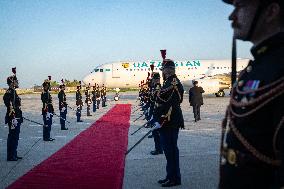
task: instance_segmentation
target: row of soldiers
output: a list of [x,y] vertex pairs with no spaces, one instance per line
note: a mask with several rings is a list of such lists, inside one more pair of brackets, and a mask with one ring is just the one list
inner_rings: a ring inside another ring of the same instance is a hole
[[153,155],[163,154],[164,152],[167,162],[166,177],[157,181],[163,187],[169,187],[176,186],[181,184],[181,177],[179,165],[179,150],[177,144],[179,129],[184,127],[184,122],[182,112],[180,105],[182,103],[184,90],[182,85],[175,73],[175,65],[173,61],[164,57],[163,56],[162,75],[164,81],[162,86],[160,80],[160,74],[155,72],[152,73],[152,78],[147,78],[146,82],[141,82],[139,94],[140,104],[147,120],[147,127],[152,127],[152,135],[154,139],[155,146],[155,150],[150,152]]
[[[94,91],[90,92],[90,86],[87,86],[85,92],[86,99],[85,102],[87,105],[87,116],[92,116],[90,112],[90,107],[93,102],[93,112],[96,112],[97,108],[98,110],[100,105],[100,100],[102,103],[102,107],[106,107],[107,106],[106,103],[107,99],[106,98],[106,88],[103,83],[101,90],[99,87],[100,86],[96,84],[93,86],[93,90]],[[78,86],[76,94],[76,103],[78,100],[78,105],[76,106],[80,106],[78,111],[76,112],[81,112],[81,106],[83,105],[82,96],[80,92],[81,86]],[[91,95],[92,93],[92,97],[91,99]],[[79,114],[77,117],[78,118]],[[80,121],[80,118],[79,119]]]
[[[43,91],[41,94],[42,108],[43,124],[37,122],[27,118],[22,115],[21,104],[21,100],[16,91],[19,86],[18,81],[16,74],[16,68],[12,68],[13,75],[7,78],[7,83],[9,87],[3,97],[4,103],[7,108],[5,119],[5,124],[8,124],[9,130],[7,142],[7,161],[17,161],[18,159],[22,159],[22,157],[18,156],[17,151],[19,137],[20,131],[20,127],[24,119],[31,122],[43,125],[43,141],[52,141],[56,139],[50,137],[53,116],[57,116],[60,120],[61,130],[69,130],[66,126],[67,118],[67,108],[74,109],[68,105],[66,101],[65,86],[63,82],[59,87],[60,91],[58,94],[60,115],[57,115],[54,110],[52,97],[50,93],[50,86],[51,76],[42,83]],[[80,86],[77,86],[76,98],[76,102],[77,108],[76,110],[77,122],[82,122],[81,117],[81,112],[83,104],[82,100],[81,89],[81,83]],[[98,91],[99,87],[98,86],[93,88],[96,89],[94,94],[96,98],[93,97],[93,102],[99,101],[97,94],[101,95],[100,97],[104,108],[106,105],[106,89],[103,85],[101,91]],[[89,102],[89,96],[87,95],[90,87],[87,87],[86,92],[86,102]],[[99,107],[99,102],[95,104],[97,110]],[[88,116],[90,114],[88,111]],[[88,110],[89,104],[87,109]]]

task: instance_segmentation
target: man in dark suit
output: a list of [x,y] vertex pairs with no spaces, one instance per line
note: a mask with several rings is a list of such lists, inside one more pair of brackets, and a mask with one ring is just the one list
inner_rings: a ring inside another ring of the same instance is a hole
[[194,116],[195,122],[196,122],[200,120],[200,106],[203,105],[203,100],[202,93],[204,93],[205,92],[202,87],[199,87],[198,85],[198,81],[193,81],[193,85],[194,85],[189,91],[189,102],[191,107],[192,105],[193,109]]

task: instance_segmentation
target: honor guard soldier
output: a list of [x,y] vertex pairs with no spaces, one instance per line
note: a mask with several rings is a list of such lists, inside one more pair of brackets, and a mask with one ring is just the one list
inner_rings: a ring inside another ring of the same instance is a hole
[[52,98],[50,92],[49,93],[50,88],[50,84],[51,76],[47,76],[49,77],[49,79],[44,81],[43,85],[42,83],[43,88],[43,92],[41,94],[41,100],[43,104],[42,112],[44,125],[43,128],[43,140],[46,141],[53,141],[54,139],[50,137],[50,133],[52,124],[52,119],[54,112],[54,110],[52,102]]
[[96,105],[97,107],[96,100],[96,82],[95,85],[94,84],[92,94],[93,108],[93,112],[96,112]]
[[68,130],[68,128],[66,128],[65,124],[67,112],[67,108],[66,97],[64,90],[65,92],[65,85],[63,79],[62,80],[61,79],[62,83],[59,87],[60,88],[60,92],[58,93],[59,105],[60,115],[61,119],[60,117],[61,130]]
[[77,108],[76,112],[77,122],[82,122],[81,117],[81,112],[83,104],[81,90],[80,92],[81,88],[81,82],[79,86],[77,86],[76,97],[76,104]]
[[3,97],[4,103],[7,108],[7,110],[5,118],[5,124],[8,124],[9,130],[9,132],[7,140],[7,161],[16,161],[19,159],[23,159],[17,155],[17,150],[21,124],[23,121],[21,107],[21,100],[19,96],[17,95],[16,88],[18,88],[18,81],[16,75],[16,68],[12,68],[12,72],[15,74],[7,78],[7,83],[9,87]]
[[99,85],[97,85],[96,92],[96,99],[97,105],[97,109],[99,109],[100,101],[100,92]]
[[[223,189],[248,188],[266,189],[275,188],[275,189],[284,188],[284,113],[284,34],[283,30],[284,18],[284,0],[222,0],[225,2],[233,5],[235,8],[229,17],[232,22],[232,26],[234,31],[234,38],[252,42],[254,45],[251,50],[254,59],[250,61],[245,69],[239,74],[237,82],[234,83],[231,93],[230,103],[226,112],[226,116],[222,125],[222,132],[220,158],[220,173],[219,188]],[[232,65],[234,65],[236,54],[236,44],[234,40],[233,47],[233,60]]]
[[103,83],[101,90],[101,93],[102,107],[106,107],[106,88]]
[[85,95],[86,97],[85,103],[87,104],[87,116],[92,116],[90,113],[90,106],[91,102],[90,91],[89,92],[90,88],[90,83],[89,86],[86,87]]
[[175,73],[175,64],[172,60],[168,59],[164,59],[163,62],[162,68],[161,68],[164,81],[163,85],[161,89],[157,94],[157,98],[156,105],[154,112],[154,120],[158,120],[154,124],[153,129],[159,129],[160,136],[162,144],[163,150],[165,154],[167,162],[167,174],[165,179],[157,181],[164,187],[169,187],[179,185],[181,184],[181,179],[179,163],[179,150],[177,144],[179,128],[184,128],[184,122],[182,112],[180,105],[182,103],[184,90],[182,85],[180,81],[177,77]]
[[[150,100],[149,117],[151,118],[153,115],[154,110],[156,101],[157,101],[157,95],[159,92],[161,88],[160,81],[160,74],[156,72],[157,73],[153,73],[153,76],[151,80],[151,92],[149,102]],[[152,131],[152,135],[154,139],[155,149],[155,150],[150,152],[151,155],[154,155],[163,154],[162,145],[161,145],[159,129],[156,129]]]

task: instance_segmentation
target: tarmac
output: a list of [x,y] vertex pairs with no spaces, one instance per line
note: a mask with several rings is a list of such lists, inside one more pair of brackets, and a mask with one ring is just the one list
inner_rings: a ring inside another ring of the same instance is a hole
[[[193,118],[192,107],[189,106],[188,99],[188,95],[185,95],[182,105],[182,109],[185,122],[185,130],[180,130],[178,144],[180,155],[180,165],[182,180],[182,185],[172,188],[189,189],[206,189],[217,188],[219,176],[219,154],[221,127],[221,123],[225,113],[225,109],[229,102],[228,96],[221,98],[210,96],[204,97],[204,104],[201,108],[201,121],[195,123]],[[18,155],[24,158],[16,162],[6,162],[6,150],[8,127],[4,123],[4,119],[6,111],[1,95],[0,107],[0,188],[5,188],[24,174],[57,151],[97,120],[109,110],[117,103],[131,103],[133,111],[138,103],[136,100],[137,92],[128,92],[126,93],[121,93],[121,99],[117,102],[113,101],[113,94],[108,94],[108,98],[107,107],[101,108],[90,117],[86,117],[86,106],[83,107],[82,118],[85,122],[79,123],[76,122],[75,110],[68,109],[67,120],[72,122],[66,126],[70,129],[66,131],[60,130],[59,118],[54,117],[54,122],[52,127],[51,136],[57,140],[50,142],[44,142],[42,139],[42,126],[37,124],[26,121],[22,124],[18,149]],[[166,160],[163,154],[154,156],[149,154],[154,148],[153,138],[146,138],[126,156],[123,189],[152,189],[161,188],[157,181],[166,177]],[[29,95],[21,95],[23,116],[29,119],[42,123],[40,94],[33,94]],[[143,112],[137,111],[131,115],[128,143],[128,149],[149,131],[145,127],[134,135],[129,135],[146,122],[143,117],[135,122],[132,122]],[[67,94],[67,101],[70,107],[75,108],[75,94]],[[58,114],[58,100],[57,95],[52,95],[55,109]]]

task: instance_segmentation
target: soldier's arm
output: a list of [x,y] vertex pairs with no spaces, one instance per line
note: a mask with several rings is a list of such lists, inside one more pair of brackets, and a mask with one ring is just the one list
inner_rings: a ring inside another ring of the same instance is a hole
[[10,93],[5,93],[3,97],[3,100],[6,107],[8,108],[12,107],[12,99]]

